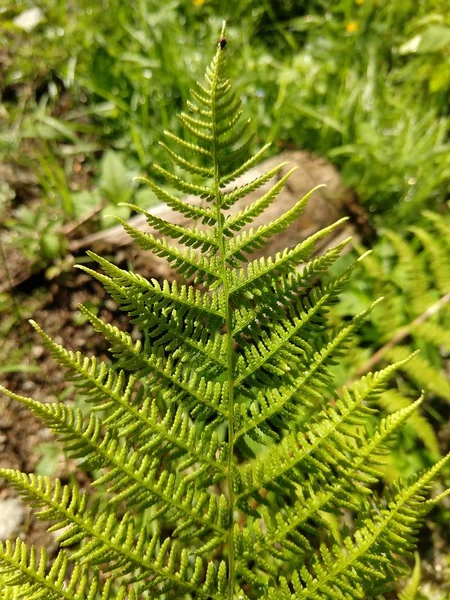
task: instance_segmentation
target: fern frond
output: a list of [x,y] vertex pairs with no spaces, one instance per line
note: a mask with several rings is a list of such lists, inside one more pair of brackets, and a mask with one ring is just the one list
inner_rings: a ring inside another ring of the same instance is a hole
[[185,140],[175,135],[168,131],[164,131],[164,135],[169,139],[175,142],[188,152],[192,154],[203,156],[211,159],[212,157],[211,152],[205,148],[199,145]]
[[226,247],[226,258],[238,257],[242,260],[246,260],[241,252],[252,252],[266,245],[268,239],[285,231],[303,212],[312,194],[323,186],[319,185],[314,188],[309,192],[288,211],[272,222],[261,226],[255,232],[251,229],[232,239],[228,243]]
[[[448,380],[439,370],[434,367],[424,358],[420,354],[414,356],[412,360],[405,365],[404,369],[408,376],[416,385],[420,389],[428,389],[450,402],[450,384]],[[397,346],[390,349],[386,354],[387,359],[393,361],[398,361],[403,359],[411,352],[410,348],[403,346]]]
[[448,352],[450,352],[450,330],[432,321],[426,321],[414,327],[412,331],[419,338],[442,347]]
[[311,569],[304,568],[293,575],[290,583],[292,590],[284,578],[280,579],[280,589],[270,588],[268,598],[305,599],[320,597],[320,592],[329,590],[328,596],[339,598],[350,590],[357,597],[364,598],[366,589],[371,596],[377,587],[382,587],[393,571],[401,567],[396,555],[410,551],[414,544],[418,527],[431,506],[423,498],[433,479],[450,459],[448,455],[406,488],[400,487],[396,493],[389,497],[387,503],[378,507],[379,513],[373,521],[368,519],[355,532],[354,536],[345,538],[342,548],[334,544],[330,551],[325,544],[321,545],[319,553],[314,555]]
[[[197,90],[191,89],[190,92],[193,98],[201,105],[205,107],[209,108],[212,106],[212,102],[210,98],[209,99],[209,95],[208,91],[203,88],[202,90],[201,88],[202,94],[200,94]],[[201,84],[197,83],[197,87],[201,87]]]
[[[51,567],[44,547],[39,554],[34,546],[29,547],[18,537],[14,544],[12,541],[0,542],[0,572],[6,585],[16,590],[10,599],[37,600],[98,600],[100,588],[97,576],[89,577],[89,569],[85,566],[75,565],[69,578],[69,562],[65,552],[59,551]],[[101,600],[106,600],[110,598],[109,594],[102,594]],[[5,590],[1,589],[2,599]],[[107,590],[111,586],[106,586]]]
[[[216,124],[222,124],[228,122],[232,114],[239,110],[242,104],[241,100],[236,95],[234,91],[229,91],[224,99],[222,94],[218,93],[218,89],[221,84],[218,77],[215,87],[215,91],[214,93],[211,87],[211,96],[214,94],[213,100]],[[221,56],[217,62],[216,60],[214,65],[216,72],[215,76],[217,77],[220,66],[219,61],[220,63],[222,57]]]
[[238,177],[247,172],[258,163],[263,155],[267,150],[270,146],[270,143],[265,145],[254,155],[246,161],[239,167],[230,173],[222,177],[219,182],[220,187],[223,187],[229,183],[237,179]]
[[[227,132],[237,124],[241,115],[243,114],[241,110],[242,104],[241,99],[234,95],[230,95],[229,99],[226,103],[222,103],[223,105],[219,111],[216,111],[216,123],[217,121],[216,135],[221,136]],[[239,115],[238,119],[235,118]]]
[[[113,419],[117,426],[124,427],[127,434],[132,433],[128,428],[132,423],[133,430],[141,436],[155,433],[159,436],[163,435],[164,429],[156,424],[151,421],[158,421],[160,411],[156,409],[157,403],[142,385],[135,393],[135,385],[139,378],[135,375],[131,375],[127,378],[123,370],[119,371],[109,368],[103,363],[98,364],[96,359],[84,357],[79,353],[70,352],[51,340],[39,326],[32,322],[33,327],[38,331],[51,354],[61,366],[69,370],[71,378],[88,395],[88,399],[96,404],[95,410],[114,408]],[[169,442],[178,444],[181,449],[187,442],[174,437]],[[155,357],[155,365],[158,364],[160,369],[164,369],[162,361]],[[213,397],[217,397],[219,391],[216,387],[214,393],[210,388],[207,393],[213,393]],[[189,388],[189,384],[180,382],[182,389]],[[93,314],[87,311],[87,316],[92,318]],[[173,426],[169,419],[166,424]],[[201,391],[205,383],[200,383]],[[133,347],[139,358],[139,352]],[[83,306],[79,309],[86,311]],[[128,343],[132,343],[127,336]],[[200,444],[200,439],[195,441]]]
[[273,436],[272,427],[278,428],[284,417],[291,419],[291,413],[296,411],[296,406],[309,407],[323,401],[320,391],[329,381],[329,376],[326,371],[326,365],[332,364],[332,360],[351,335],[355,332],[369,313],[371,308],[359,314],[350,325],[344,327],[318,350],[312,349],[307,370],[291,382],[276,389],[266,389],[257,394],[249,410],[245,406],[236,412],[236,440],[247,434],[256,439],[262,438],[266,435]]
[[[430,291],[430,282],[429,273],[423,269],[423,262],[420,257],[410,243],[397,233],[392,231],[386,231],[385,236],[391,243],[397,255],[397,269],[401,275],[400,282],[402,285],[402,292],[407,295],[408,301],[405,305],[405,312],[410,318],[422,313],[433,301],[433,297]],[[402,324],[402,317],[400,313],[400,324]],[[396,289],[394,293],[398,293]]]
[[170,194],[145,177],[137,177],[136,180],[144,183],[150,187],[160,201],[163,202],[173,210],[191,219],[195,220],[199,219],[208,224],[214,224],[216,221],[216,217],[211,210],[198,206],[190,204]]
[[[316,416],[301,432],[288,434],[279,444],[271,446],[265,454],[244,466],[240,471],[239,479],[241,490],[238,494],[237,498],[247,498],[260,489],[276,485],[276,490],[289,489],[295,483],[303,484],[304,480],[303,474],[310,472],[307,462],[314,456],[314,461],[321,465],[319,471],[322,477],[329,468],[329,461],[335,465],[334,455],[347,448],[347,444],[353,444],[353,437],[350,425],[362,425],[373,410],[366,405],[379,396],[394,373],[406,363],[407,359],[374,374],[369,375],[357,382],[351,393],[344,387],[342,396],[332,407],[326,406]],[[405,413],[405,419],[410,415]]]
[[245,225],[253,221],[258,216],[263,213],[266,208],[275,200],[278,194],[283,188],[290,177],[294,173],[296,169],[291,169],[281,178],[260,198],[236,213],[226,217],[224,231],[223,229],[224,235],[229,236],[233,235],[233,232],[241,230]]
[[305,351],[300,339],[305,330],[318,329],[323,329],[323,312],[327,305],[334,303],[342,286],[348,279],[354,266],[323,288],[317,287],[309,295],[305,295],[296,305],[292,306],[286,319],[269,328],[267,332],[261,332],[260,339],[257,344],[251,342],[247,344],[242,343],[242,354],[237,358],[235,385],[240,386],[247,383],[250,378],[254,386],[260,378],[265,384],[267,377],[283,376],[291,372],[295,375],[300,372],[304,357]]
[[411,577],[406,585],[403,590],[399,593],[398,600],[416,600],[420,585],[421,581],[421,565],[419,556],[416,552],[415,559],[415,565]]
[[254,299],[251,307],[242,306],[236,307],[234,317],[233,338],[240,339],[241,334],[252,337],[259,337],[259,323],[263,320],[267,322],[273,322],[285,319],[285,309],[289,302],[298,301],[300,295],[308,293],[314,286],[315,280],[335,263],[342,251],[349,242],[350,237],[325,253],[307,262],[299,269],[275,279],[264,289],[264,296]]
[[[422,351],[405,368],[397,383],[398,388],[388,392],[380,398],[380,404],[388,413],[406,406],[412,401],[408,398],[424,390],[430,403],[435,401],[436,395],[448,401],[450,390],[445,370],[446,351],[450,346],[450,338],[448,334],[448,287],[443,286],[450,256],[450,248],[445,241],[449,236],[448,215],[428,212],[426,216],[432,225],[427,229],[419,227],[411,229],[415,236],[403,235],[393,231],[385,231],[384,237],[374,249],[372,254],[363,264],[370,277],[366,277],[367,295],[379,293],[386,297],[380,310],[374,311],[370,328],[362,332],[361,340],[379,338],[378,347],[383,349],[379,356],[394,361],[405,357],[417,348]],[[410,427],[432,455],[438,455],[437,438],[432,426],[423,415],[416,413],[410,420]],[[444,278],[437,282],[442,271]],[[435,266],[431,269],[431,260]]]
[[[84,469],[108,469],[96,480],[95,485],[105,485],[111,497],[109,505],[114,506],[125,500],[129,506],[137,505],[143,509],[151,507],[154,519],[164,516],[165,521],[174,523],[183,518],[179,531],[184,531],[186,536],[194,525],[200,538],[202,527],[206,531],[212,531],[219,536],[224,536],[227,516],[225,497],[210,496],[204,491],[196,494],[192,479],[201,475],[201,469],[193,470],[190,475],[181,481],[176,479],[175,475],[167,470],[160,475],[161,449],[148,453],[148,446],[138,450],[133,450],[122,444],[115,431],[111,428],[102,434],[103,423],[92,414],[87,424],[84,423],[81,412],[59,404],[42,405],[34,400],[7,392],[10,396],[25,405],[62,439],[70,456],[83,458]],[[25,475],[14,471],[0,470],[2,476],[23,492]],[[184,468],[190,467],[192,459],[184,464]],[[45,513],[44,520],[49,516]]]
[[442,295],[448,293],[450,289],[450,266],[447,254],[443,252],[440,244],[429,232],[422,228],[416,227],[409,228],[421,242],[425,248],[431,271],[437,288]]
[[[164,143],[163,142],[159,142],[171,159],[173,163],[188,172],[196,175],[200,175],[206,178],[212,177],[213,175],[212,169],[205,167],[197,165],[189,161],[179,154],[175,152]],[[147,178],[138,178],[143,181]]]
[[[143,214],[156,233],[144,233],[119,219],[137,244],[161,257],[183,277],[202,285],[149,281],[91,253],[103,272],[80,267],[103,285],[134,325],[132,335],[104,322],[85,307],[79,309],[109,344],[113,364],[64,349],[32,322],[53,357],[88,403],[88,414],[63,403],[42,403],[0,388],[42,420],[93,479],[89,491],[48,478],[0,468],[0,475],[36,509],[38,518],[52,521],[50,531],[59,531],[60,550],[53,565],[21,543],[0,545],[0,583],[7,587],[6,600],[137,600],[160,599],[239,600],[299,598],[337,600],[377,597],[405,572],[400,557],[410,554],[420,522],[431,506],[450,492],[445,490],[432,501],[425,500],[428,487],[450,456],[419,478],[396,485],[381,498],[378,491],[391,441],[409,417],[418,427],[421,417],[413,414],[419,403],[390,398],[401,409],[380,420],[374,407],[395,371],[421,370],[416,354],[404,360],[335,393],[332,367],[345,353],[351,339],[374,306],[332,330],[327,315],[351,273],[353,265],[321,282],[322,276],[335,264],[348,239],[318,257],[319,242],[343,223],[343,219],[279,254],[248,261],[247,254],[265,247],[270,237],[286,231],[301,213],[312,191],[282,216],[255,229],[244,230],[270,206],[293,171],[281,175],[282,164],[252,179],[242,176],[257,163],[267,146],[248,159],[253,142],[239,101],[225,75],[226,41],[222,36],[204,83],[197,84],[188,105],[193,113],[179,116],[186,135],[166,135],[179,149],[166,148],[176,172],[155,165],[152,171],[181,192],[198,196],[190,205],[151,181],[146,182],[159,199],[197,225],[178,225],[129,203],[131,210]],[[406,316],[412,310],[395,291],[414,287],[415,265],[403,276],[388,278],[379,261],[368,256],[367,267],[381,292],[387,291],[389,311],[399,305]],[[256,191],[261,197],[233,215],[232,205]],[[430,326],[422,335],[446,341],[445,330]],[[405,261],[410,248],[393,236],[403,255],[397,262]],[[423,255],[438,264],[428,240]],[[176,168],[196,176],[186,182]],[[351,528],[338,518],[345,510]],[[436,376],[422,368],[421,376]],[[421,330],[412,331],[413,343]]]
[[[216,146],[218,152],[222,151],[226,151],[231,147],[235,146],[236,143],[241,141],[244,136],[248,131],[250,127],[251,122],[250,118],[242,123],[239,127],[235,127],[230,134],[226,126],[223,127],[222,131],[222,135],[225,135],[225,133],[229,133],[228,137],[220,138],[219,136]],[[220,131],[220,128],[217,129]]]
[[254,144],[254,134],[251,134],[247,140],[235,149],[230,151],[222,151],[221,155],[218,157],[222,166],[222,172],[224,175],[229,173],[233,173],[240,161],[245,157],[247,157],[250,150]]
[[203,256],[192,250],[180,250],[176,247],[169,244],[163,239],[157,239],[151,234],[142,232],[121,219],[117,218],[127,232],[137,243],[143,250],[151,250],[154,254],[167,259],[171,267],[178,271],[179,274],[186,278],[195,276],[195,282],[200,282],[203,278],[206,284],[210,284],[220,279],[220,268],[216,257]]
[[226,384],[210,381],[199,375],[197,371],[186,365],[181,361],[176,364],[172,357],[165,358],[157,349],[151,349],[146,341],[143,345],[140,340],[134,343],[129,335],[121,331],[116,327],[105,323],[82,305],[78,309],[89,319],[95,330],[102,334],[110,342],[112,353],[119,358],[123,364],[124,368],[137,371],[138,376],[152,375],[168,384],[167,397],[172,397],[175,402],[186,402],[188,407],[194,402],[198,408],[203,406],[205,414],[209,416],[212,412],[224,416],[228,416],[228,406],[226,402]]
[[[362,263],[362,267],[366,275],[365,279],[369,281],[373,284],[373,292],[376,297],[383,297],[383,304],[378,313],[374,312],[374,320],[379,324],[380,342],[384,342],[392,338],[393,333],[400,329],[404,322],[403,310],[401,306],[401,298],[396,287],[383,271],[383,266],[381,260],[371,252]],[[361,256],[366,250],[358,246],[357,251]]]
[[[439,456],[440,453],[438,440],[435,432],[432,426],[429,422],[423,415],[416,411],[411,416],[409,421],[418,438],[422,441],[425,447],[435,456]],[[391,389],[384,392],[380,397],[378,402],[389,414],[405,408],[412,404],[412,400],[396,389]]]
[[213,139],[213,134],[202,131],[205,129],[211,129],[211,123],[209,123],[195,119],[184,113],[180,113],[178,117],[185,129],[195,137],[203,142],[207,142],[212,143]]
[[125,205],[135,212],[144,215],[149,226],[156,230],[162,235],[178,241],[178,242],[193,248],[200,248],[201,251],[213,250],[217,250],[218,245],[214,236],[211,232],[202,230],[195,227],[189,228],[177,225],[155,216],[140,208],[132,204],[124,203],[124,207]]
[[178,117],[182,123],[187,122],[192,126],[197,128],[211,130],[213,129],[214,125],[211,119],[204,120],[195,118],[183,112],[178,115]]
[[286,166],[286,163],[281,163],[269,171],[257,177],[250,182],[237,187],[232,192],[224,193],[221,202],[221,208],[225,210],[228,209],[239,200],[254,192],[274,178],[281,169]]
[[439,238],[444,244],[446,246],[447,252],[450,252],[450,230],[448,226],[448,222],[442,218],[442,215],[429,210],[425,210],[422,214],[426,217],[427,220],[431,222],[439,234]]
[[[103,363],[99,363],[95,357],[90,358],[84,357],[79,353],[68,351],[51,340],[36,324],[32,323],[41,336],[50,353],[61,366],[69,370],[69,377],[87,396],[88,401],[95,404],[93,411],[109,409],[110,414],[104,421],[105,425],[111,421],[121,434],[130,437],[133,442],[145,443],[147,449],[157,448],[159,444],[165,443],[168,449],[175,448],[180,456],[187,454],[186,460],[190,457],[196,461],[205,462],[214,468],[220,468],[220,462],[214,458],[218,447],[217,437],[201,433],[191,426],[188,415],[180,409],[174,410],[175,406],[171,406],[163,416],[156,400],[142,384],[136,387],[137,379],[134,375],[126,377],[125,373],[108,367]],[[10,396],[10,392],[2,388]]]
[[213,191],[208,187],[186,182],[178,176],[171,173],[162,167],[156,164],[152,164],[152,170],[169,182],[170,184],[181,192],[188,194],[193,194],[207,201],[212,201],[214,198]]
[[[139,452],[129,453],[114,440],[106,436],[98,448],[98,454],[106,459],[103,466],[111,466],[110,470],[100,477],[96,482],[97,486],[107,484],[109,493],[116,493],[108,505],[108,510],[111,514],[106,518],[112,523],[111,527],[119,527],[119,521],[115,522],[115,512],[120,503],[125,501],[131,506],[136,505],[143,509],[152,506],[151,520],[163,518],[166,523],[175,524],[181,519],[174,532],[181,540],[195,535],[197,541],[201,540],[203,534],[213,535],[217,545],[222,541],[226,533],[227,517],[227,504],[224,497],[208,496],[206,492],[196,495],[192,483],[176,482],[174,475],[165,472],[158,478],[155,465],[146,460],[139,462]],[[65,529],[58,539],[61,546],[70,546],[92,534],[92,523],[97,520],[104,509],[99,512],[94,508],[88,509],[88,495],[80,492],[76,486],[63,486],[58,479],[52,484],[49,478],[19,473],[6,469],[0,469],[0,476],[7,480],[32,505],[41,509],[36,515],[39,519],[56,521],[51,530]]]
[[[312,550],[307,536],[325,526],[324,511],[334,512],[339,509],[359,510],[359,500],[355,500],[355,489],[361,495],[371,495],[372,491],[369,486],[378,480],[381,474],[380,467],[387,452],[387,444],[395,433],[411,415],[421,401],[381,421],[380,425],[371,436],[354,431],[354,440],[358,443],[341,446],[344,436],[336,431],[337,441],[329,446],[320,439],[310,443],[312,447],[301,460],[311,461],[309,466],[315,467],[312,472],[320,465],[317,475],[290,480],[286,471],[286,479],[289,483],[287,488],[282,480],[276,487],[277,493],[286,494],[286,489],[293,489],[294,501],[292,506],[287,506],[276,512],[270,512],[266,506],[261,509],[262,519],[258,529],[254,528],[256,542],[254,550],[258,553],[267,552],[279,560],[291,562],[293,556],[304,555]],[[358,411],[345,422],[360,424],[365,420],[364,411]],[[340,464],[339,478],[335,474],[335,467]],[[256,554],[249,552],[246,558],[250,561]],[[312,471],[306,464],[305,474]],[[316,451],[323,443],[323,452]]]
[[290,250],[285,250],[277,255],[273,258],[262,258],[254,260],[247,265],[246,270],[242,269],[238,270],[229,271],[228,276],[230,287],[230,295],[236,295],[244,291],[259,295],[263,293],[265,283],[270,283],[273,276],[278,275],[287,274],[295,268],[310,255],[318,241],[329,234],[335,229],[344,223],[347,219],[343,218],[332,225],[317,232]]
[[[118,303],[121,309],[126,311],[132,317],[131,322],[139,325],[144,334],[152,339],[154,347],[164,345],[165,351],[173,351],[172,358],[180,358],[186,350],[192,350],[198,354],[198,361],[193,354],[190,359],[198,368],[205,372],[214,369],[222,372],[226,367],[226,350],[223,337],[218,334],[209,334],[205,329],[205,322],[196,322],[192,318],[192,313],[185,315],[174,310],[169,312],[165,303],[153,304],[153,309],[138,296],[130,295],[124,292],[124,288],[114,282],[106,276],[92,272],[94,277],[101,282],[109,293]],[[91,272],[86,267],[85,272]]]
[[189,577],[189,556],[187,550],[166,538],[161,544],[159,531],[150,536],[145,528],[137,526],[130,514],[126,514],[119,522],[114,512],[110,510],[90,510],[86,508],[87,502],[85,494],[79,494],[76,487],[61,486],[57,479],[53,488],[49,479],[21,474],[15,476],[14,471],[2,470],[2,476],[9,479],[14,486],[40,509],[39,518],[57,521],[52,529],[57,530],[68,526],[59,537],[59,543],[69,546],[82,539],[88,539],[87,543],[71,554],[73,559],[94,564],[108,564],[109,569],[117,576],[138,572],[151,573],[155,575],[154,581],[146,586],[149,591],[155,588],[163,581],[186,590],[200,593],[202,597],[221,598],[213,590],[222,574],[216,572],[212,563],[207,570],[212,572],[203,583],[203,562],[198,556],[195,562],[194,573]]
[[[129,296],[141,296],[149,309],[159,305],[168,312],[175,310],[179,315],[187,320],[195,317],[211,319],[211,327],[223,324],[225,316],[223,309],[223,297],[221,293],[203,294],[191,286],[181,285],[174,280],[171,284],[166,280],[161,284],[156,279],[148,280],[136,273],[121,269],[109,261],[88,250],[88,255],[100,265],[109,279],[129,293]],[[95,277],[98,273],[82,265],[77,267]]]

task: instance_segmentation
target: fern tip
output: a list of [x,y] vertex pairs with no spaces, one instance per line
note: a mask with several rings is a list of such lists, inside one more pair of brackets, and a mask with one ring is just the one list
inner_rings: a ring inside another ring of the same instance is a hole
[[414,410],[423,403],[423,402],[425,398],[425,392],[422,390],[419,398],[411,404],[411,407],[414,407]]
[[386,297],[382,296],[378,298],[371,304],[370,309],[371,310],[386,299],[384,298]]
[[[434,505],[439,503],[445,498],[450,495],[450,488],[448,488],[433,498],[427,501],[431,504]],[[446,458],[448,457],[443,457]]]
[[358,257],[357,262],[359,262],[363,260],[368,256],[371,254],[372,254],[372,250],[368,250],[366,251]]
[[[149,183],[149,179],[144,176],[136,176],[132,178],[132,182],[137,181],[145,183]],[[161,142],[158,143],[161,145]]]

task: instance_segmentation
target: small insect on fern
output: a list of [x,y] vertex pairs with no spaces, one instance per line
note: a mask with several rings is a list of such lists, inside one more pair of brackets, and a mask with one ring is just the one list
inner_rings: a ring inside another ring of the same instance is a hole
[[[227,50],[224,30],[203,84],[192,89],[191,113],[179,115],[189,137],[167,134],[168,154],[176,166],[201,179],[187,181],[159,166],[153,169],[179,191],[198,194],[204,204],[189,204],[149,180],[150,188],[173,209],[197,223],[183,228],[145,212],[150,226],[164,237],[140,231],[123,221],[123,225],[139,246],[167,259],[185,283],[160,283],[129,272],[91,253],[103,272],[81,267],[103,284],[143,335],[137,340],[82,307],[81,311],[110,344],[116,367],[69,351],[54,342],[34,323],[53,357],[93,405],[90,417],[65,404],[46,404],[2,390],[26,406],[52,429],[83,468],[99,473],[92,493],[48,478],[2,469],[0,474],[36,508],[38,518],[53,522],[52,530],[61,530],[57,558],[50,565],[44,552],[28,547],[20,540],[0,546],[1,578],[10,598],[88,600],[176,598],[199,599],[377,598],[409,569],[400,556],[410,555],[421,520],[436,500],[425,499],[433,480],[449,457],[408,482],[399,483],[381,495],[375,489],[389,442],[421,401],[376,422],[374,402],[404,361],[365,377],[327,403],[331,377],[328,369],[345,351],[348,340],[366,317],[367,310],[335,332],[327,327],[327,313],[351,274],[352,267],[322,285],[317,281],[338,258],[342,244],[321,256],[311,257],[317,242],[339,226],[339,222],[270,258],[252,259],[251,253],[265,246],[269,238],[286,230],[302,211],[310,194],[278,219],[254,229],[246,227],[272,203],[289,174],[241,211],[230,210],[236,202],[273,179],[279,168],[241,185],[235,181],[257,163],[266,147],[248,160],[248,122],[241,119],[241,104],[225,74]],[[338,518],[346,510],[345,526]]]

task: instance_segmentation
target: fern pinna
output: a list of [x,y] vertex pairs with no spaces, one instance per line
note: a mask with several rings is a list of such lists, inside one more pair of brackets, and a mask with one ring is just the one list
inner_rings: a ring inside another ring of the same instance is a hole
[[[322,286],[317,279],[336,261],[343,245],[310,259],[317,241],[339,226],[339,222],[271,258],[250,259],[250,253],[287,228],[304,209],[306,197],[278,219],[254,230],[246,227],[273,202],[289,174],[241,212],[229,212],[235,202],[274,178],[276,170],[226,191],[225,187],[256,164],[265,149],[243,162],[252,143],[246,136],[248,122],[241,119],[241,104],[224,75],[227,51],[223,33],[204,83],[192,91],[191,113],[179,116],[192,141],[166,134],[180,150],[167,149],[175,165],[202,178],[201,183],[188,182],[156,165],[154,170],[182,192],[197,193],[205,202],[191,206],[149,181],[157,197],[198,224],[188,229],[146,214],[150,226],[165,236],[160,238],[122,223],[138,245],[166,258],[184,279],[192,279],[195,285],[149,281],[93,254],[103,273],[81,267],[100,281],[143,334],[138,341],[81,307],[96,330],[105,336],[117,361],[116,367],[65,350],[34,325],[53,356],[93,405],[87,421],[80,411],[60,403],[46,404],[2,390],[27,406],[60,437],[70,455],[79,459],[82,467],[98,474],[92,493],[45,478],[2,468],[1,475],[37,509],[39,518],[53,522],[52,530],[61,530],[57,559],[50,565],[45,552],[28,547],[20,540],[0,546],[1,575],[6,598],[88,600],[171,598],[212,599],[334,599],[380,597],[407,568],[400,557],[410,554],[422,518],[438,498],[426,500],[427,491],[446,458],[428,471],[379,495],[374,489],[389,442],[420,401],[377,422],[372,404],[401,363],[367,376],[326,403],[330,382],[328,368],[345,350],[347,340],[366,316],[365,312],[336,332],[327,328],[327,312],[352,272],[350,268]],[[198,155],[204,160],[192,163],[190,155]],[[346,525],[338,518],[345,509]]]

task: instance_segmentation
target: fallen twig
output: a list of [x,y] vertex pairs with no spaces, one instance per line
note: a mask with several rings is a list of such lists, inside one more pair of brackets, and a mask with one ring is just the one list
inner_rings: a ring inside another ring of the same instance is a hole
[[87,222],[95,216],[107,205],[107,201],[105,200],[102,202],[90,212],[87,215],[83,216],[76,220],[71,221],[60,228],[59,232],[65,236],[69,237],[81,226]]
[[348,383],[372,370],[375,365],[380,361],[385,353],[404,339],[411,333],[413,329],[427,320],[441,309],[445,305],[450,302],[450,292],[442,297],[435,303],[429,307],[426,311],[396,333],[393,338],[372,355],[372,357],[361,366],[357,371],[348,381]]

